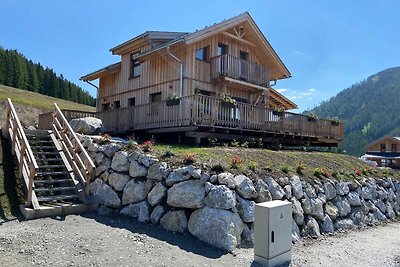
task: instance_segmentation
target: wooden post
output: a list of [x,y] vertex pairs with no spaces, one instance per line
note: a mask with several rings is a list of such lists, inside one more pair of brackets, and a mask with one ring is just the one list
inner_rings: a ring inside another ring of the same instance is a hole
[[23,142],[20,149],[20,154],[19,171],[19,178],[22,178],[23,174],[24,160],[26,152],[26,144]]
[[12,143],[12,155],[15,155],[15,147],[16,143],[17,131],[17,127],[16,123],[12,123],[14,124],[13,126]]

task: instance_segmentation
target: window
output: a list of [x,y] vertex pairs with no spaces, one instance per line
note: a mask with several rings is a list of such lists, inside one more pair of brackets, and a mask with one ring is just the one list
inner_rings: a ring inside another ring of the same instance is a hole
[[222,43],[218,43],[217,54],[218,56],[223,55],[228,53],[228,46]]
[[397,152],[397,144],[392,144],[391,147],[391,151],[393,152]]
[[161,92],[157,93],[150,94],[150,102],[152,103],[157,102],[161,102],[161,96],[162,96]]
[[131,55],[131,69],[130,78],[132,78],[139,77],[141,74],[141,65],[138,59],[133,59],[133,57],[137,54],[141,52],[136,52]]
[[381,152],[386,152],[386,145],[384,144],[380,144],[380,148]]
[[196,54],[196,59],[203,61],[208,61],[208,47],[204,47],[202,48],[201,48],[197,50],[195,56]]
[[105,111],[109,110],[110,108],[110,103],[105,103],[103,104],[102,105],[102,110]]
[[247,80],[249,75],[248,71],[249,71],[247,59],[248,59],[248,53],[243,51],[240,51],[240,55],[239,55],[241,60],[240,61],[240,66],[239,64],[240,72],[240,79],[245,81]]
[[247,60],[248,60],[248,53],[243,51],[240,51],[240,59]]
[[121,107],[119,99],[118,101],[114,101],[114,109],[117,109]]
[[129,98],[128,101],[128,106],[135,106],[135,97],[131,98]]

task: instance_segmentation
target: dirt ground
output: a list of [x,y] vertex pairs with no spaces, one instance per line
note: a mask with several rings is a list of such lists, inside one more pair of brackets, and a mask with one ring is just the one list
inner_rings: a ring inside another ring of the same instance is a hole
[[[64,218],[47,218],[28,221],[20,221],[16,220],[0,223],[0,266],[258,266],[253,260],[253,249],[238,249],[232,253],[225,252],[207,245],[189,235],[176,234],[165,231],[159,227],[145,224],[138,223],[129,218],[116,216],[106,216],[93,213],[83,215],[71,215]],[[307,240],[299,242],[294,246],[291,266],[400,266],[400,222],[394,222],[387,224],[347,233],[341,233],[315,240]]]

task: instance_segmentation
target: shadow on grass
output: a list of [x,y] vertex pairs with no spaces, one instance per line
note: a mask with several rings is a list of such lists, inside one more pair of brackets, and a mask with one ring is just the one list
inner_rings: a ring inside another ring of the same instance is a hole
[[81,214],[82,217],[93,219],[98,222],[105,225],[116,228],[125,229],[133,233],[144,234],[148,236],[168,243],[188,252],[192,253],[213,259],[217,259],[229,252],[213,247],[201,241],[187,233],[183,234],[175,233],[164,230],[160,226],[142,223],[140,223],[129,217],[117,214],[107,215],[100,215],[95,212],[89,212],[91,213]]
[[[0,201],[0,218],[5,221],[12,220],[16,218],[22,221],[23,217],[19,210],[19,205],[21,204],[22,194],[22,190],[18,188],[18,186],[14,162],[14,158],[11,152],[11,145],[8,139],[1,137],[0,170],[0,186],[4,191],[0,196],[4,201]],[[4,202],[8,202],[9,206],[4,204]]]

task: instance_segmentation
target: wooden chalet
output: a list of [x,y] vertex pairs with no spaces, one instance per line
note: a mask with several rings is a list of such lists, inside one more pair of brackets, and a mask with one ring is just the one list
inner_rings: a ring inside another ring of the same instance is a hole
[[108,132],[132,132],[136,135],[157,135],[161,137],[194,138],[198,144],[203,139],[211,138],[228,139],[243,139],[262,138],[264,142],[274,142],[286,144],[336,146],[343,136],[343,125],[326,120],[311,120],[306,116],[285,111],[297,108],[295,103],[271,87],[279,80],[289,78],[291,74],[258,27],[248,12],[192,33],[150,31],[146,32],[110,49],[113,55],[120,56],[121,61],[81,77],[81,80],[88,82],[99,79],[96,116],[102,119]]
[[400,137],[385,136],[367,145],[366,150],[366,154],[362,156],[362,158],[373,161],[377,162],[378,166],[396,168],[400,168]]

